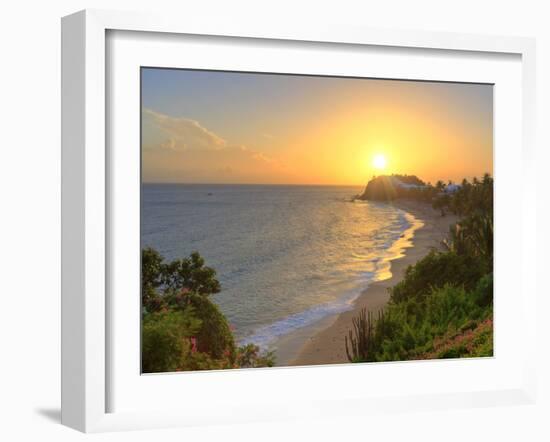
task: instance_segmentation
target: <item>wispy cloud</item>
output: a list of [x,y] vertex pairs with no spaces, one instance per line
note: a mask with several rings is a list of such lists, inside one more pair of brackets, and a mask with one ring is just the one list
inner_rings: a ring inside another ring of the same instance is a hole
[[286,173],[285,168],[278,160],[266,154],[243,145],[231,144],[222,137],[205,127],[198,121],[183,117],[174,117],[148,109],[143,109],[144,158],[144,176],[147,180],[162,181],[166,180],[177,181],[205,181],[212,182],[232,180],[245,182],[266,179],[275,183]]
[[178,151],[193,149],[216,150],[227,146],[227,142],[222,138],[205,128],[197,121],[182,117],[174,117],[147,109],[143,109],[144,119],[153,124],[165,135],[165,139],[156,146],[158,147],[167,148]]

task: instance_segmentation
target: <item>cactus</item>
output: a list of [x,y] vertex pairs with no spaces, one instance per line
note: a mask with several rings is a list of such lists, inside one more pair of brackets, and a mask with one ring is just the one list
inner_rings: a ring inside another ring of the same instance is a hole
[[[353,329],[349,330],[348,336],[345,336],[345,343],[347,359],[351,362],[364,362],[368,361],[374,349],[375,322],[373,318],[373,313],[365,308],[362,308],[358,316],[352,319]],[[383,311],[379,311],[377,321],[383,321],[384,317]]]

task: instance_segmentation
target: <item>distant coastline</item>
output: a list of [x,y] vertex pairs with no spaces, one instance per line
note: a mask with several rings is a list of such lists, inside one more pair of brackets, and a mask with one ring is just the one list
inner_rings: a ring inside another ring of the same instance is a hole
[[351,184],[313,183],[258,183],[254,182],[246,183],[239,182],[234,183],[222,182],[173,182],[143,181],[142,180],[141,185],[165,185],[198,186],[262,186],[269,187],[267,186],[308,187],[334,187],[357,188],[363,188],[364,184],[360,183]]

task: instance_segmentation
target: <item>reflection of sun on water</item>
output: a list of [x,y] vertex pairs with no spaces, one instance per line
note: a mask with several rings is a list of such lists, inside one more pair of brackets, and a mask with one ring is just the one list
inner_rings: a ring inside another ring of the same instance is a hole
[[385,156],[381,154],[376,154],[373,159],[372,164],[374,168],[380,170],[385,169],[387,162]]

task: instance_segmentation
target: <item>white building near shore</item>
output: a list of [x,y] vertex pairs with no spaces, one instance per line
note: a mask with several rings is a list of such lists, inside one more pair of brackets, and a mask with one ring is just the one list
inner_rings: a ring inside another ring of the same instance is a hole
[[460,190],[461,186],[462,185],[454,184],[450,184],[446,186],[444,190],[444,193],[450,194],[454,193],[459,190]]
[[423,189],[427,187],[428,186],[415,184],[410,184],[402,182],[401,180],[397,178],[392,176],[391,179],[395,187],[398,187],[404,189]]

